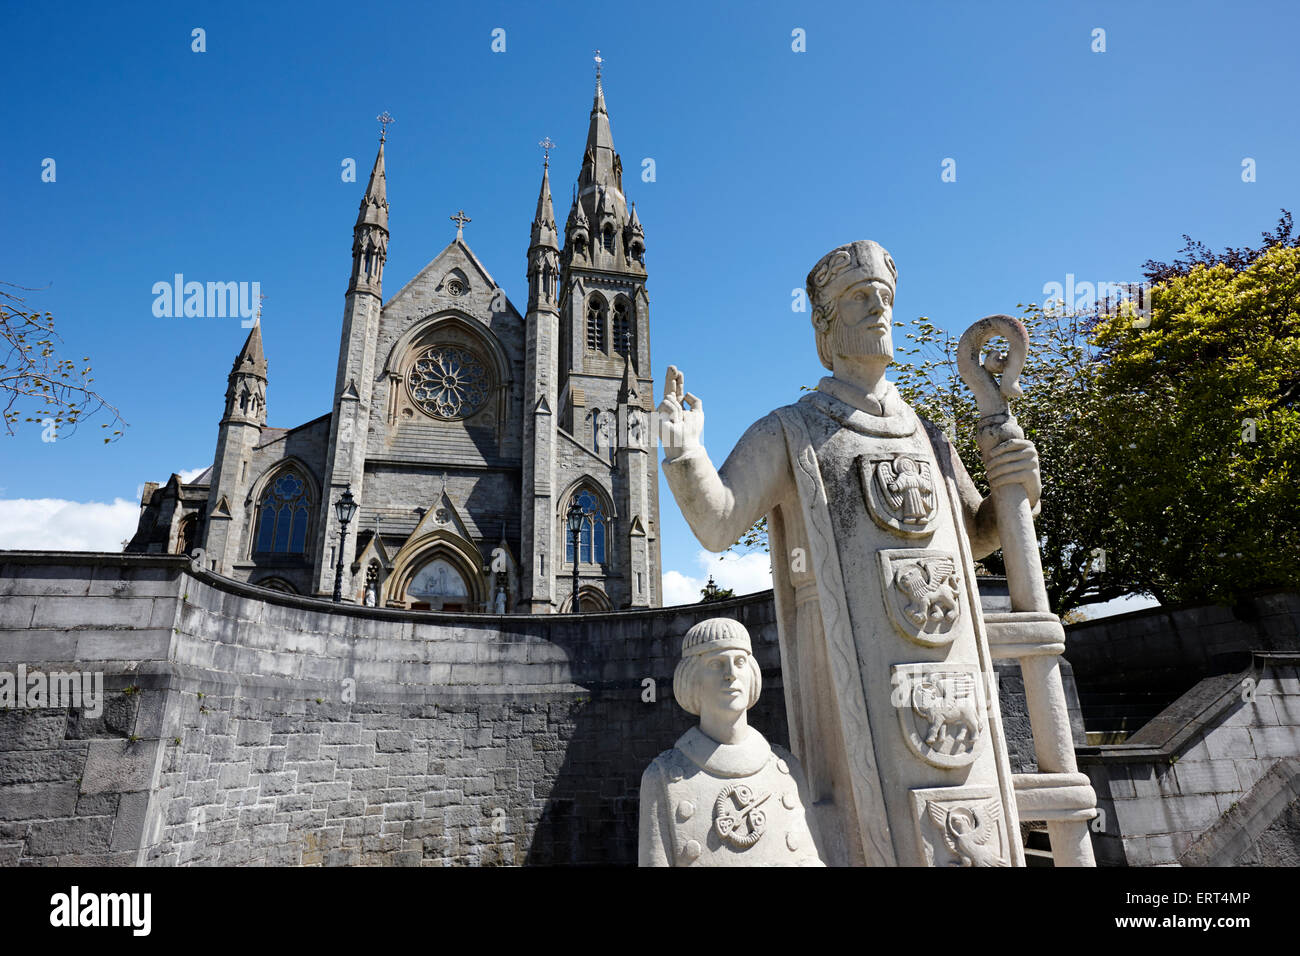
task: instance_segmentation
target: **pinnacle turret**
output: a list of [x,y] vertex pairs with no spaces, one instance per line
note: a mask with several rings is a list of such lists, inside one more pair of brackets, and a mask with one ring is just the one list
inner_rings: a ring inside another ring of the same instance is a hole
[[267,363],[264,356],[262,336],[260,329],[260,322],[256,322],[253,326],[242,348],[233,365],[230,377],[246,374],[253,375],[265,380],[267,376]]
[[559,273],[559,245],[549,181],[549,151],[554,145],[548,137],[541,144],[547,151],[535,217],[532,224],[528,260],[529,299],[528,310],[530,317],[538,309],[552,310],[556,307]]
[[384,130],[365,194],[362,199],[354,231],[352,272],[347,292],[364,292],[379,296],[382,290],[382,276],[389,236],[384,145],[386,134]]
[[266,417],[265,397],[267,381],[267,363],[264,356],[260,322],[255,323],[229,374],[226,398],[226,410],[222,423],[246,424],[260,427],[265,425]]
[[590,222],[580,201],[575,197],[570,210],[566,225],[566,235],[569,242],[584,246],[590,240]]
[[531,231],[531,247],[545,246],[559,250],[556,221],[554,216],[549,179],[549,162],[544,167],[544,171],[538,199],[537,208]]
[[639,405],[640,400],[636,377],[632,367],[632,351],[629,340],[623,344],[624,369],[623,378],[618,395],[618,402],[631,405]]
[[386,198],[386,179],[384,145],[382,139],[370,176],[366,192],[361,201],[359,213],[356,223],[357,228],[369,225],[388,231],[388,202]]
[[644,230],[636,210],[635,203],[632,203],[630,210],[629,222],[625,228],[625,242],[629,257],[639,263],[643,262],[645,247]]

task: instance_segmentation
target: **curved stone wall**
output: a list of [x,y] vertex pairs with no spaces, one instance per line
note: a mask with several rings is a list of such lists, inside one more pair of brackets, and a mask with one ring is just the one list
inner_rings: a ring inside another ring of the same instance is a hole
[[0,670],[101,672],[108,692],[103,715],[92,718],[69,706],[0,712],[0,863],[33,862],[140,864],[398,864],[635,863],[639,777],[644,767],[692,724],[672,700],[671,679],[681,636],[694,622],[710,616],[732,616],[748,626],[764,678],[763,696],[750,716],[772,741],[787,743],[777,636],[770,591],[709,605],[576,616],[452,614],[351,607],[264,590],[195,570],[182,557],[0,551]]

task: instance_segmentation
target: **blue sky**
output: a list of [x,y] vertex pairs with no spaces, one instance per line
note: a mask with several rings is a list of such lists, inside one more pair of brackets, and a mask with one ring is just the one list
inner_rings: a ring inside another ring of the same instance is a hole
[[[899,263],[898,320],[925,314],[956,333],[978,317],[1041,298],[1046,282],[1136,280],[1147,257],[1170,258],[1186,232],[1216,247],[1254,242],[1283,207],[1297,209],[1300,143],[1294,112],[1300,15],[1287,3],[594,4],[319,3],[300,6],[221,2],[107,7],[60,3],[7,7],[2,21],[12,41],[0,66],[10,144],[0,157],[6,239],[0,254],[0,279],[40,289],[27,302],[55,316],[69,356],[92,356],[97,386],[131,423],[123,440],[104,446],[94,426],[50,444],[31,425],[0,441],[0,546],[111,546],[128,532],[140,483],[211,462],[228,369],[246,334],[238,319],[155,318],[151,287],[178,272],[202,281],[259,281],[264,295],[270,424],[289,427],[329,411],[355,215],[383,109],[395,115],[387,153],[392,235],[385,290],[391,296],[455,235],[448,217],[462,206],[473,219],[465,238],[517,305],[525,300],[525,254],[540,170],[539,139],[553,138],[552,178],[561,217],[579,168],[593,81],[592,49],[601,48],[614,135],[646,233],[654,370],[676,363],[708,407],[704,441],[718,464],[749,423],[821,377],[806,313],[791,312],[791,294],[823,252],[850,239],[876,238]],[[699,548],[662,487],[663,561],[689,588],[702,575]],[[342,182],[339,164],[353,157],[359,183]],[[655,159],[656,182],[638,181],[643,158]],[[206,53],[191,52],[192,28],[206,30]],[[41,182],[44,158],[56,160],[56,182]],[[491,51],[493,29],[506,30],[506,52]],[[806,52],[792,51],[792,30],[806,31]],[[1243,159],[1255,160],[1256,182],[1242,182]],[[941,181],[943,160],[955,160],[956,182]],[[1093,52],[1095,28],[1105,30],[1105,52]]]

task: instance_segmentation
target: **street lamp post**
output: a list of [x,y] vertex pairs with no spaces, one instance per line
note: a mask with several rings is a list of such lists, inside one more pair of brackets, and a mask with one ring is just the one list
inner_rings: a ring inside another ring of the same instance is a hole
[[358,507],[350,490],[350,483],[340,498],[334,505],[337,519],[340,523],[340,542],[336,565],[336,574],[333,595],[333,601],[340,604],[342,600],[342,581],[345,543],[348,524],[352,519]]
[[573,543],[572,600],[572,613],[580,613],[579,578],[580,546],[580,540],[582,525],[587,513],[578,502],[578,496],[574,495],[566,515],[567,527]]

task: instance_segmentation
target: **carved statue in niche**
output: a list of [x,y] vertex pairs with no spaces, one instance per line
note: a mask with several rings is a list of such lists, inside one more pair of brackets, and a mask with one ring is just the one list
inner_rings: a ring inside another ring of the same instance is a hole
[[378,603],[378,587],[377,583],[378,569],[373,563],[367,570],[364,590],[363,595],[363,606],[372,607],[376,607]]
[[762,680],[745,627],[735,620],[714,617],[688,629],[674,676],[674,696],[681,707],[701,720],[651,763],[642,777],[639,837],[640,866],[817,866],[824,865],[805,810],[806,788],[800,763],[786,749],[771,744],[747,722],[746,713],[758,699]]
[[606,460],[611,460],[615,449],[615,444],[613,435],[614,429],[614,415],[607,410],[597,413],[594,424],[595,432],[595,449],[598,455]]
[[628,411],[628,446],[634,449],[644,449],[645,414],[642,409],[634,407]]

